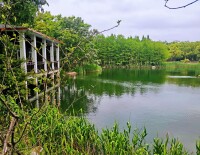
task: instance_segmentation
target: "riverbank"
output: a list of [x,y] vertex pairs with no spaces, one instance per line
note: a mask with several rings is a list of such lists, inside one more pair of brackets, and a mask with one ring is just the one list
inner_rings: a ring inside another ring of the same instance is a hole
[[163,66],[167,68],[173,68],[171,69],[175,68],[186,69],[186,68],[191,69],[200,69],[200,63],[196,62],[190,62],[186,63],[182,62],[165,62],[164,61]]
[[[170,138],[166,135],[166,139],[157,138],[157,137],[153,139],[153,144],[146,144],[145,139],[149,131],[144,128],[142,131],[137,129],[133,130],[129,122],[127,122],[127,127],[122,132],[119,128],[117,124],[114,124],[112,128],[108,129],[102,129],[101,134],[96,130],[95,126],[89,123],[85,117],[79,116],[81,117],[70,116],[66,113],[61,113],[58,108],[50,106],[46,106],[39,110],[35,109],[33,113],[32,119],[25,132],[21,140],[17,145],[15,149],[22,154],[26,154],[30,153],[31,148],[42,147],[43,149],[42,154],[69,154],[73,155],[78,154],[108,154],[112,155],[117,154],[134,154],[138,155],[163,154],[172,154],[181,155],[185,154],[188,155],[192,154],[185,149],[183,145],[178,139]],[[196,149],[197,147],[197,154],[200,154],[200,142],[197,142]],[[24,126],[27,123],[21,122],[20,128]],[[38,112],[35,114],[36,110]]]

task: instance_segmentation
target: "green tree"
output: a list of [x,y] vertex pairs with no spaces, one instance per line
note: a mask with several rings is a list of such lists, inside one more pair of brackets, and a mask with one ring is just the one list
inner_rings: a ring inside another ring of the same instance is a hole
[[106,37],[102,35],[101,35],[99,36],[98,36],[95,42],[96,47],[98,50],[98,57],[101,61],[101,65],[104,66],[125,66],[127,67],[131,66],[154,65],[159,65],[162,63],[161,62],[165,61],[168,55],[168,51],[166,46],[164,43],[160,42],[153,42],[149,37],[149,35],[146,39],[143,35],[143,39],[140,41],[138,37],[133,38],[133,37],[126,38],[122,35],[118,35],[118,36],[113,35]]
[[[36,30],[62,41],[61,47],[62,53],[61,52],[62,61],[64,66],[67,70],[71,70],[78,66],[82,66],[83,64],[90,63],[96,63],[96,51],[92,43],[93,38],[94,38],[92,29],[91,31],[90,29],[90,25],[86,23],[79,17],[71,16],[73,17],[63,17],[60,15],[53,15],[52,16],[50,12],[47,12],[43,13],[39,13],[36,17],[32,26]],[[27,26],[31,26],[32,25],[25,25]]]
[[179,61],[183,59],[183,55],[181,50],[179,48],[178,42],[177,44],[176,42],[168,45],[170,56],[169,60],[172,61]]
[[47,0],[2,0],[0,7],[0,15],[1,13],[0,22],[2,24],[6,24],[21,25],[25,23],[33,23],[34,17],[35,19],[36,13],[40,10],[41,10],[43,5],[48,4],[46,1]]

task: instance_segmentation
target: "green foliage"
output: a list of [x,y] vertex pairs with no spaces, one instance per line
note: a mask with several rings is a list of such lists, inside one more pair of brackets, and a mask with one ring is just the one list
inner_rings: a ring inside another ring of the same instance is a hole
[[192,61],[199,61],[200,59],[200,42],[171,42],[173,43],[169,43],[168,46],[170,54],[170,56],[168,60],[171,61],[178,61],[182,60],[183,61],[187,60]]
[[156,155],[176,155],[174,154],[179,155],[185,155],[189,154],[188,151],[185,150],[182,143],[177,139],[173,138],[170,140],[168,135],[167,135],[165,140],[163,139],[158,138],[154,138],[153,150],[153,154]]
[[[79,17],[73,17],[75,16],[67,17],[63,17],[60,15],[53,16],[50,12],[47,12],[43,13],[38,13],[38,14],[34,21],[33,28],[36,30],[62,41],[61,48],[61,57],[64,59],[61,59],[62,63],[62,67],[66,70],[72,70],[75,68],[87,63],[97,63],[97,59],[96,50],[93,46],[92,42],[93,38],[93,33],[89,30],[90,26],[90,25],[86,23]],[[28,26],[32,26],[30,25],[25,25]]]
[[168,56],[168,52],[167,48],[165,44],[161,42],[154,42],[152,41],[148,38],[143,37],[142,41],[141,39],[140,41],[138,37],[132,38],[133,37],[125,38],[124,36],[120,35],[117,36],[113,35],[106,37],[102,35],[97,37],[95,41],[96,48],[98,49],[98,57],[101,61],[100,65],[108,67],[111,66],[124,66],[128,67],[135,66],[142,66],[159,65],[164,61],[165,61]]
[[102,70],[101,66],[94,64],[86,64],[80,67],[78,67],[74,70],[80,74],[88,73],[95,72],[102,72]]
[[196,154],[199,155],[200,153],[200,141],[197,141],[196,144]]
[[40,10],[41,6],[47,4],[47,1],[43,2],[39,0],[3,0],[3,4],[1,5],[0,6],[0,24],[6,24],[21,25],[24,23],[32,23],[35,17],[38,10],[39,8]]
[[18,60],[16,59],[17,57],[19,47],[16,43],[17,37],[14,33],[13,36],[14,37],[11,37],[7,35],[2,35],[0,38],[0,50],[1,48],[0,57],[0,79],[2,79],[2,83],[0,88],[0,92],[2,92],[6,95],[10,95],[16,99],[18,98],[19,93],[20,93],[22,98],[20,99],[23,99],[23,94],[24,96],[26,92],[25,89],[25,81],[26,77],[24,72],[21,68],[21,62],[22,64],[23,60]]
[[171,69],[169,68],[174,69],[176,68],[179,69],[177,68],[181,69],[185,69],[196,70],[200,70],[200,64],[198,63],[191,63],[177,62],[165,62],[164,64],[163,62],[163,67],[164,65],[166,69]]
[[191,61],[188,59],[183,59],[185,60],[181,60],[181,62],[188,63]]
[[[148,155],[152,154],[159,155],[184,155],[189,154],[184,148],[182,143],[177,139],[174,138],[170,139],[167,135],[166,139],[154,138],[154,143],[153,141],[152,147],[144,141],[146,136],[147,136],[147,132],[145,128],[141,131],[137,129],[132,131],[130,123],[128,121],[127,126],[124,130],[120,130],[118,124],[115,123],[111,129],[104,129],[99,133],[92,124],[89,123],[86,118],[82,117],[70,116],[66,113],[62,113],[56,108],[51,106],[47,106],[40,109],[33,109],[31,113],[26,113],[27,120],[31,120],[30,119],[29,115],[33,116],[29,125],[22,139],[15,148],[21,153],[28,154],[28,153],[32,147],[39,146],[43,147],[43,154],[125,154]],[[20,126],[16,129],[20,134],[20,128],[27,122],[20,122]],[[197,142],[197,151],[199,151],[199,142]],[[19,138],[18,136],[15,138]]]

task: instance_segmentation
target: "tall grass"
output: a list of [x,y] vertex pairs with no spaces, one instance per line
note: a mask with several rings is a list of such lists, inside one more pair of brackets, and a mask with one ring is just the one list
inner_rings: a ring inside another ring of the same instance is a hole
[[[170,139],[167,135],[166,139],[154,138],[154,141],[152,145],[145,143],[145,137],[147,136],[147,132],[145,128],[141,131],[137,129],[133,130],[129,122],[126,127],[123,131],[119,130],[118,124],[114,124],[114,126],[110,129],[102,129],[101,134],[96,130],[95,126],[89,123],[86,118],[82,117],[68,116],[70,115],[60,113],[58,109],[54,107],[49,106],[40,110],[40,112],[35,115],[32,120],[27,131],[22,140],[18,145],[19,150],[24,154],[28,154],[31,148],[38,146],[42,146],[43,150],[42,154],[69,155],[77,155],[81,154],[86,155],[97,155],[95,154],[115,155],[119,154],[120,155],[149,155],[153,154],[162,155],[177,155],[192,154],[187,152],[184,148],[183,144],[177,139],[174,138]],[[200,141],[196,143],[197,153],[198,155],[200,152]]]
[[168,69],[173,69],[177,68],[182,69],[199,69],[200,71],[200,63],[191,63],[177,62],[167,62],[163,63],[163,66]]
[[171,71],[173,72],[177,72],[188,75],[189,74],[195,76],[200,76],[200,63],[192,63],[176,62],[167,62],[163,63],[163,68],[164,66],[165,70],[171,72]]

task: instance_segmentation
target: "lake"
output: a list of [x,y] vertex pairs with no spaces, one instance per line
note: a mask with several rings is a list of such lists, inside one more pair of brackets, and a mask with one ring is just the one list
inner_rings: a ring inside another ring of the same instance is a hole
[[167,134],[171,137],[177,138],[184,143],[185,146],[191,151],[195,151],[195,144],[196,140],[200,139],[200,78],[196,78],[196,71],[190,70],[142,70],[120,69],[114,69],[110,70],[105,70],[101,73],[90,74],[85,76],[78,76],[75,80],[69,79],[66,85],[61,87],[61,106],[64,111],[68,110],[77,114],[83,113],[89,120],[92,123],[100,130],[103,128],[111,128],[116,121],[121,129],[126,128],[126,123],[129,122],[132,124],[132,128],[137,128],[142,129],[146,127],[148,134],[146,140],[147,142],[151,143],[154,137],[163,137]]

